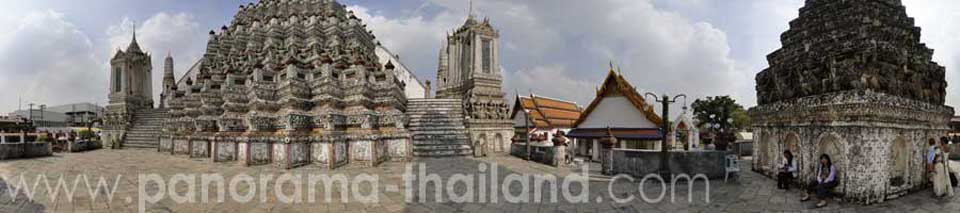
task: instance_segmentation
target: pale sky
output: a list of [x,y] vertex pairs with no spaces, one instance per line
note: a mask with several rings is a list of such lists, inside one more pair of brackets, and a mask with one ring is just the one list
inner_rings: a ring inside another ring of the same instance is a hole
[[[505,82],[504,89],[510,96],[517,91],[576,101],[583,106],[589,103],[612,61],[635,87],[644,91],[673,94],[685,93],[691,97],[687,103],[704,96],[730,95],[744,106],[756,105],[754,75],[767,66],[765,55],[780,47],[779,35],[786,30],[788,21],[795,18],[804,0],[475,0],[474,5],[476,15],[489,18],[501,35],[501,60]],[[0,0],[0,43],[0,115],[17,109],[20,96],[27,103],[54,105],[81,102],[106,103],[109,60],[113,52],[129,43],[132,25],[136,23],[138,40],[143,48],[153,56],[155,94],[159,94],[163,59],[169,51],[174,57],[178,75],[183,73],[204,51],[208,31],[229,23],[238,6],[251,1],[206,1],[184,0],[133,1],[123,0],[69,1],[34,0],[30,1]],[[401,56],[401,60],[421,79],[435,79],[438,49],[446,33],[462,24],[468,12],[468,0],[340,0],[363,20],[383,44]],[[960,106],[960,90],[956,89],[960,59],[960,0],[903,0],[908,12],[922,29],[922,41],[935,50],[934,60],[947,68],[948,105]]]

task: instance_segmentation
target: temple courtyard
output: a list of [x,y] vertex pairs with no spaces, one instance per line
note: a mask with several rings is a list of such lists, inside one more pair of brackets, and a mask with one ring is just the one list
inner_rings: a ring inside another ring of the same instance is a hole
[[[799,190],[782,191],[775,188],[775,181],[750,171],[748,161],[741,164],[743,171],[738,181],[711,180],[709,194],[710,202],[706,202],[705,181],[696,181],[690,198],[686,182],[667,189],[664,199],[657,203],[648,203],[642,199],[655,199],[662,190],[658,181],[646,181],[642,193],[638,189],[640,178],[631,183],[622,178],[610,184],[611,177],[599,175],[599,165],[594,164],[587,167],[589,199],[584,203],[571,203],[561,195],[557,202],[551,202],[549,193],[542,193],[542,202],[534,202],[534,196],[529,197],[529,201],[511,204],[503,193],[494,199],[489,191],[477,190],[472,193],[484,198],[461,203],[453,202],[443,193],[441,202],[436,202],[434,187],[426,187],[424,194],[414,191],[410,202],[406,196],[403,175],[407,167],[406,163],[392,162],[375,167],[348,167],[332,170],[309,166],[286,170],[271,166],[244,167],[233,163],[213,163],[206,159],[195,159],[176,157],[150,150],[99,150],[82,153],[58,154],[52,157],[6,161],[0,163],[0,174],[4,179],[0,184],[0,212],[130,212],[139,210],[142,196],[156,196],[159,189],[156,183],[138,183],[138,175],[155,174],[166,179],[169,186],[175,174],[217,174],[226,177],[228,185],[231,176],[246,175],[257,177],[264,175],[282,176],[286,174],[341,174],[351,178],[363,174],[378,177],[376,202],[362,203],[350,195],[347,203],[341,202],[341,193],[359,193],[365,196],[373,194],[369,182],[360,183],[359,192],[343,191],[338,187],[331,187],[332,199],[327,203],[324,190],[317,190],[315,203],[303,200],[286,203],[275,195],[274,183],[283,182],[282,192],[286,195],[294,194],[294,184],[306,189],[303,182],[274,180],[267,182],[267,196],[261,198],[258,191],[249,202],[238,202],[230,197],[229,193],[248,194],[250,184],[239,184],[235,192],[228,190],[224,203],[217,202],[215,190],[210,192],[209,201],[176,202],[177,195],[188,195],[188,184],[180,182],[155,203],[147,202],[141,207],[147,212],[370,212],[656,212],[790,212],[815,211],[864,212],[960,212],[960,196],[946,199],[933,198],[929,189],[875,205],[863,206],[833,200],[827,208],[816,209],[813,202],[799,202]],[[412,162],[413,174],[419,174],[421,162],[426,174],[437,174],[445,181],[457,174],[481,174],[480,187],[495,182],[490,174],[497,175],[495,187],[501,187],[508,175],[517,174],[566,176],[572,174],[584,174],[581,168],[555,168],[505,155],[498,155],[485,158],[425,158]],[[26,200],[21,189],[17,200],[11,200],[10,186],[20,186],[20,178],[25,178],[28,186],[32,186],[40,173],[47,177],[51,186],[56,186],[58,176],[63,175],[67,186],[78,180],[81,185],[74,191],[73,201],[68,201],[63,195],[51,196],[41,180],[35,189],[34,200]],[[81,181],[74,178],[86,176],[94,187],[102,176],[109,187],[115,190],[112,200],[107,200],[107,192],[92,193],[99,196],[94,200]],[[519,184],[513,183],[506,187],[512,194],[524,191]],[[465,184],[453,184],[457,194],[464,196]],[[626,198],[631,196],[636,199],[625,203],[612,202],[613,198]],[[581,186],[573,183],[571,193],[579,193]],[[486,169],[496,165],[496,172]],[[142,187],[147,194],[137,194]],[[671,203],[671,189],[676,192]],[[428,195],[421,202],[421,195]]]

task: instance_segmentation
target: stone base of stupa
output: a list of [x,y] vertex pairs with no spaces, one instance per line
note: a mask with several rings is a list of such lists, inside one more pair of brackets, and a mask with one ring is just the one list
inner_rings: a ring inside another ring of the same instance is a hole
[[815,178],[818,158],[822,153],[830,155],[838,172],[839,185],[833,191],[847,201],[865,204],[872,204],[899,197],[924,188],[927,182],[924,161],[928,148],[928,139],[938,140],[949,131],[948,123],[954,112],[951,107],[907,99],[867,90],[828,93],[763,105],[750,109],[750,115],[753,119],[755,140],[753,171],[775,178],[784,150],[791,150],[798,161],[800,184],[806,184]]

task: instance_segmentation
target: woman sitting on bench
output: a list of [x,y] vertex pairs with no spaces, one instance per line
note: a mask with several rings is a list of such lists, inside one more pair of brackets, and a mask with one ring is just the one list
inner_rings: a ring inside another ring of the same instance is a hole
[[816,180],[814,180],[808,185],[808,189],[805,193],[801,201],[806,201],[810,199],[810,193],[815,193],[818,200],[817,207],[819,208],[827,205],[827,200],[830,194],[831,189],[837,186],[836,171],[828,154],[822,154],[819,159],[820,164],[817,169]]
[[780,166],[778,175],[778,179],[777,185],[778,189],[789,190],[790,184],[792,184],[793,180],[796,176],[797,172],[797,168],[795,163],[793,154],[788,150],[783,151],[784,157],[783,161]]

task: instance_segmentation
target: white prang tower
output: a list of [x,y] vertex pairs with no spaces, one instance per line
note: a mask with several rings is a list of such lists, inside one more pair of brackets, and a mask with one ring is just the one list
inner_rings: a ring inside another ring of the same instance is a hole
[[475,151],[482,155],[489,151],[496,152],[505,151],[513,136],[512,123],[509,119],[508,106],[504,98],[505,94],[502,91],[502,80],[499,61],[499,31],[493,28],[489,19],[485,18],[481,21],[477,21],[474,17],[471,4],[470,12],[464,24],[451,34],[447,38],[440,50],[437,78],[438,83],[436,97],[442,99],[462,99],[470,136]]

